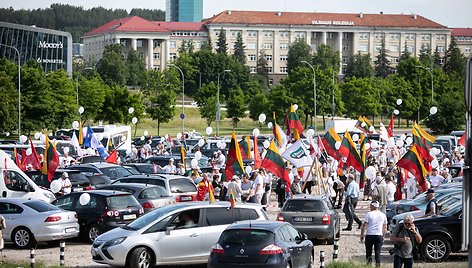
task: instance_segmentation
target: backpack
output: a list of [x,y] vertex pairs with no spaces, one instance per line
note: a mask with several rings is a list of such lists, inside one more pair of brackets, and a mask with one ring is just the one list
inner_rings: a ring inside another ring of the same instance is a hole
[[[412,242],[412,256],[414,260],[419,260],[419,246],[414,236],[413,237],[410,235],[410,231],[406,230],[406,232],[408,236]],[[399,233],[403,231],[404,227],[404,225],[402,222],[399,227],[399,229],[396,235],[394,236],[398,236]],[[395,249],[397,249],[396,246]]]

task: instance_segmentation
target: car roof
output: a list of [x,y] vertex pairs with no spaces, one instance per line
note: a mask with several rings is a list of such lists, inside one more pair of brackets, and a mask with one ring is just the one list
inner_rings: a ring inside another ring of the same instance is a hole
[[[161,174],[143,174],[139,175],[131,175],[124,178],[129,179],[134,179],[132,178],[139,179],[145,178],[148,179],[167,180],[179,178],[182,178],[191,180],[190,178],[179,175]],[[117,180],[119,180],[118,178]]]
[[234,223],[229,226],[226,230],[237,229],[246,229],[250,228],[257,229],[261,229],[273,231],[277,230],[280,226],[284,225],[288,225],[288,223],[286,222],[274,221],[259,221],[247,220],[245,221],[239,221]]
[[140,190],[150,188],[160,188],[165,189],[164,187],[156,185],[152,185],[140,183],[118,183],[114,184],[106,185],[102,187],[99,188],[102,189],[108,187],[118,187],[127,188],[135,190]]
[[99,190],[91,190],[84,192],[74,192],[71,194],[76,194],[80,195],[84,193],[92,194],[97,195],[106,196],[104,197],[113,196],[118,194],[123,195],[121,194],[131,195],[131,193],[115,191],[113,190],[103,190],[97,189]]
[[3,202],[9,202],[17,204],[23,204],[24,202],[33,201],[41,201],[47,203],[44,201],[39,199],[31,198],[1,198],[0,201]]
[[288,202],[290,200],[326,200],[326,198],[324,196],[318,195],[300,194],[296,194],[298,195],[293,195],[293,197],[289,199],[288,198]]
[[[232,204],[228,201],[217,201],[212,203],[199,201],[194,201],[190,202],[182,202],[174,204],[167,206],[173,206],[178,207],[178,209],[190,207],[201,208],[208,208],[212,207],[221,208],[229,208]],[[235,207],[236,208],[251,208],[258,209],[262,210],[262,206],[258,204],[252,203],[237,203]]]
[[82,166],[90,166],[98,168],[116,167],[120,166],[120,165],[108,163],[106,162],[92,162],[94,163],[90,163],[76,164],[72,165],[69,167]]

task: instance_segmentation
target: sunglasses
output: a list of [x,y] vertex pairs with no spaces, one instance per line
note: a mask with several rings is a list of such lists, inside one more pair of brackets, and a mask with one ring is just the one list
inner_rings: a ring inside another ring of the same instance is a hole
[[408,225],[410,226],[414,223],[410,222],[406,222],[405,225]]

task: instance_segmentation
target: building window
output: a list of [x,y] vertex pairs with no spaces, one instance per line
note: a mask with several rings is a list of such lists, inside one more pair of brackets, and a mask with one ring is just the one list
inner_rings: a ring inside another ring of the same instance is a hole
[[471,47],[465,47],[464,49],[465,53],[471,53]]
[[318,50],[317,49],[317,44],[311,44],[311,49],[314,51]]
[[359,39],[364,40],[369,38],[369,33],[359,33]]
[[317,32],[312,32],[311,35],[312,38],[315,39],[317,38]]
[[267,72],[269,73],[273,73],[273,67],[269,66],[267,68]]
[[348,56],[342,56],[342,63],[347,63],[348,59]]
[[234,43],[231,43],[231,49],[235,49],[236,42],[232,42]]
[[287,43],[281,43],[280,45],[280,49],[285,50],[289,49],[289,44]]
[[400,34],[398,33],[391,33],[390,35],[390,39],[394,40],[398,40],[400,36]]
[[[123,57],[126,59],[128,57],[128,53],[127,52],[123,52]],[[96,56],[98,56],[97,54]]]
[[239,30],[232,30],[231,33],[232,38],[233,37],[237,37],[240,32],[241,34],[241,31]]
[[398,63],[399,62],[399,58],[397,57],[391,57],[391,62],[394,63]]
[[327,36],[327,39],[334,39],[334,33],[330,32],[329,32]]
[[416,48],[412,45],[407,45],[406,48],[408,52],[413,53],[415,49]]
[[440,41],[444,41],[446,39],[446,35],[442,34],[438,34],[437,36],[436,34],[436,40]]
[[154,48],[159,47],[160,47],[160,41],[154,40],[153,43]]
[[256,66],[250,66],[250,72],[252,73],[256,73],[257,71],[257,70]]
[[378,52],[381,50],[381,45],[375,45],[374,48],[375,51]]
[[383,38],[384,34],[382,33],[375,33],[374,38],[379,40]]
[[439,60],[440,64],[444,64],[444,58],[440,58]]
[[280,31],[279,34],[280,37],[283,38],[288,38],[289,36],[289,31]]
[[247,31],[247,36],[250,37],[257,37],[257,31]]
[[296,38],[300,38],[305,39],[306,35],[306,32],[295,32],[295,34]]
[[176,48],[176,41],[170,41],[169,44],[169,48]]
[[172,60],[170,61],[175,60],[177,59],[177,57],[176,53],[170,53],[169,60]]
[[273,48],[273,44],[271,43],[264,43],[263,45],[263,49],[272,49]]
[[256,49],[256,43],[248,43],[247,45],[247,49]]
[[121,44],[123,47],[127,47],[128,45],[128,40],[123,40],[122,39]]
[[273,86],[274,82],[273,79],[268,79],[268,82],[269,86]]
[[421,34],[421,40],[430,40],[430,34]]
[[137,40],[137,46],[138,48],[143,47],[143,41],[141,40]]
[[273,31],[263,31],[263,36],[266,37],[273,37]]
[[199,49],[202,47],[203,43],[203,41],[198,41],[200,42],[196,42],[195,46],[198,50]]
[[157,60],[158,59],[160,59],[160,54],[158,53],[153,53],[153,58]]
[[344,44],[342,50],[345,51],[349,51],[350,50],[350,46],[346,44],[345,46]]
[[363,52],[367,52],[368,50],[368,45],[359,45],[359,51]]
[[256,55],[252,54],[248,55],[248,61],[256,61],[257,57],[256,59]]
[[350,34],[348,33],[343,33],[343,39],[349,39],[350,38]]
[[415,35],[413,34],[405,34],[405,38],[406,40],[410,40],[411,41],[415,39]]
[[215,30],[214,33],[215,36],[218,36],[220,32],[220,30]]
[[393,52],[398,52],[399,50],[399,45],[391,45],[390,47],[390,51]]
[[[287,61],[288,57],[287,55],[281,55],[280,57],[280,61]],[[470,51],[470,48],[469,49]]]
[[155,65],[154,64],[153,69],[159,71],[160,70],[160,66],[159,65]]
[[445,51],[445,47],[443,46],[437,46],[437,51],[441,53],[443,53]]
[[285,67],[280,67],[280,73],[287,73],[287,67],[283,66]]
[[268,61],[272,61],[272,55],[265,55],[265,59]]

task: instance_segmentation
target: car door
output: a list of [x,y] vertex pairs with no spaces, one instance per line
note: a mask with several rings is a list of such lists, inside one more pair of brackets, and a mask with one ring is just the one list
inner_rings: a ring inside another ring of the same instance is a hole
[[307,266],[303,264],[303,260],[301,258],[302,248],[301,244],[297,243],[296,239],[298,235],[298,230],[297,232],[294,228],[287,224],[281,227],[281,231],[284,238],[284,240],[287,244],[287,250],[289,251],[290,255],[291,263],[293,268],[300,267],[305,267]]
[[23,223],[22,221],[21,223],[21,215],[24,210],[24,209],[17,205],[9,202],[5,202],[4,201],[0,202],[0,215],[2,215],[5,219],[6,229],[2,230],[2,235],[4,239],[11,236],[11,233],[14,228],[19,225]]
[[[168,235],[166,235],[159,240],[160,256],[162,263],[187,263],[200,262],[201,258],[201,238],[200,209],[188,209],[177,213],[167,227],[173,228]],[[193,223],[189,224],[184,222],[184,216],[186,213],[191,218]]]

